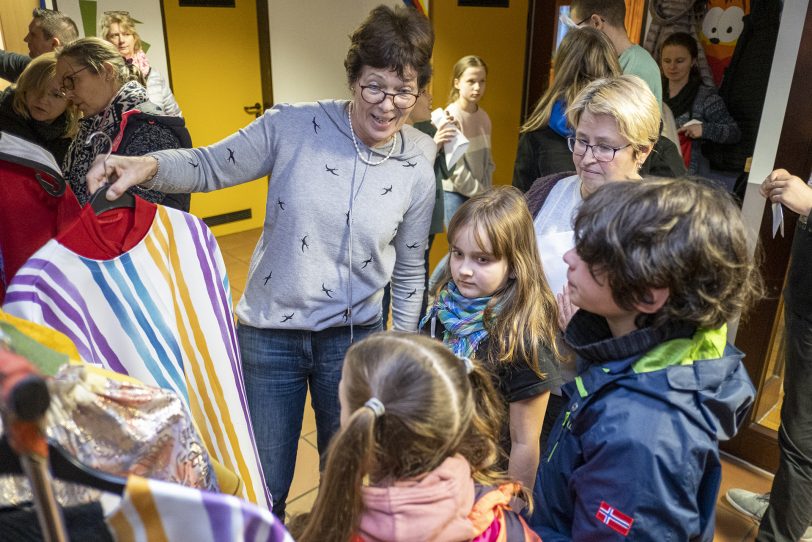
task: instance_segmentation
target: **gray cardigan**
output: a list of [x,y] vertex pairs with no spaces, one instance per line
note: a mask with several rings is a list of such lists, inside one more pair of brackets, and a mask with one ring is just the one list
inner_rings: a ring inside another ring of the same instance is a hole
[[[159,162],[159,172],[147,187],[167,192],[211,191],[270,175],[263,233],[252,256],[246,290],[236,309],[241,322],[254,327],[319,331],[332,326],[372,324],[381,316],[382,289],[392,278],[393,318],[395,329],[416,330],[423,290],[424,256],[434,201],[434,176],[432,165],[403,131],[399,132],[396,148],[390,159],[375,167],[364,164],[358,157],[351,138],[346,101],[325,101],[316,103],[278,105],[240,131],[209,147],[151,153]],[[357,141],[367,160],[379,161],[390,148],[372,149]]]

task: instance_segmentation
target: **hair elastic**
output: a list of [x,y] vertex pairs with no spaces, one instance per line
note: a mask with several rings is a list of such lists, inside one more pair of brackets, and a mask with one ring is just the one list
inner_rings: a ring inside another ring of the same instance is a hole
[[385,408],[383,404],[377,397],[372,397],[365,402],[364,406],[370,409],[374,414],[376,418],[382,416],[385,412]]
[[466,374],[471,374],[474,370],[474,366],[473,362],[470,358],[466,357],[462,357],[461,359],[465,366],[466,372]]

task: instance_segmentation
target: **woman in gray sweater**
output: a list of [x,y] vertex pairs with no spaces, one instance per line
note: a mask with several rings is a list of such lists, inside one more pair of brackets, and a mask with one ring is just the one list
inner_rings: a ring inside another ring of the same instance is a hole
[[322,458],[339,422],[338,388],[344,354],[351,342],[381,329],[381,291],[391,278],[394,328],[415,331],[422,297],[424,256],[434,201],[435,182],[432,164],[401,128],[430,79],[433,36],[429,21],[413,10],[378,6],[352,35],[345,65],[352,99],[276,106],[242,130],[213,145],[189,150],[164,151],[137,158],[109,157],[105,165],[99,160],[87,176],[91,192],[113,174],[118,178],[107,194],[112,199],[134,184],[166,192],[211,191],[270,175],[264,231],[252,258],[246,290],[237,307],[239,337],[248,402],[265,477],[274,501],[274,513],[284,519],[285,502],[293,474],[308,383],[317,424],[318,449]]

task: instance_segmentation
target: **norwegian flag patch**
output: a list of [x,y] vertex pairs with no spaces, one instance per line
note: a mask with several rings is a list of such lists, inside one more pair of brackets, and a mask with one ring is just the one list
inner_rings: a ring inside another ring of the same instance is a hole
[[624,536],[627,536],[633,523],[633,518],[624,514],[608,504],[604,501],[602,501],[596,514],[597,519],[610,528]]

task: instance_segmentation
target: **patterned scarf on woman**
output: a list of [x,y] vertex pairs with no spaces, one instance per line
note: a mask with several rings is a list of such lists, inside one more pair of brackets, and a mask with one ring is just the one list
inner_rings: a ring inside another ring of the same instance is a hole
[[81,119],[79,123],[79,131],[69,148],[62,165],[62,169],[74,192],[80,204],[84,205],[90,198],[87,189],[85,177],[93,162],[96,157],[107,153],[109,146],[105,138],[97,137],[88,143],[88,137],[95,132],[100,131],[108,135],[111,140],[115,139],[121,127],[122,113],[135,108],[148,100],[146,89],[136,81],[129,81],[123,85],[119,91],[104,110],[95,115]]

